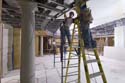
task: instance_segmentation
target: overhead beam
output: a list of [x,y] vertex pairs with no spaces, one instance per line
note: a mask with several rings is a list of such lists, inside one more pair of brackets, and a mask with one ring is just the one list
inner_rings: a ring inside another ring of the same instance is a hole
[[38,7],[43,8],[45,8],[52,11],[61,12],[62,10],[49,6],[41,3],[38,3]]
[[65,4],[61,4],[53,0],[49,1],[56,4],[59,6],[66,8],[70,8],[70,6]]
[[53,16],[52,15],[48,15],[40,14],[34,14],[37,16],[44,17],[48,17],[53,18]]

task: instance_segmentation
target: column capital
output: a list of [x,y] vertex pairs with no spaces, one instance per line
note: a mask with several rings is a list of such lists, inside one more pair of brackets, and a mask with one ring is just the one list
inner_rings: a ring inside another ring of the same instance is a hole
[[37,3],[35,2],[29,1],[31,0],[25,0],[27,1],[21,0],[23,1],[18,1],[20,5],[22,10],[26,10],[24,9],[28,10],[27,9],[30,11],[34,12],[38,10],[37,5]]

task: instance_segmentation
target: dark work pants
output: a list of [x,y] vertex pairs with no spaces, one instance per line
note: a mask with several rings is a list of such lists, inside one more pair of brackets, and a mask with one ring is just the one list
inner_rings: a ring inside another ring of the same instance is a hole
[[80,28],[82,32],[82,36],[84,43],[85,48],[95,48],[96,46],[96,42],[93,40],[90,28],[89,27],[89,23],[85,23],[81,22],[80,24]]
[[64,46],[66,42],[66,36],[68,40],[68,43],[70,46],[71,38],[69,27],[64,26],[66,27],[61,27],[60,32],[61,30],[61,44],[60,48],[61,56],[61,62],[63,58],[63,51],[65,54],[66,50],[66,47]]

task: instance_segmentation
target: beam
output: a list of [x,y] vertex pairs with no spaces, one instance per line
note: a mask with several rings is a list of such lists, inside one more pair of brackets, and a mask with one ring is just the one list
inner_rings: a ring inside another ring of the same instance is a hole
[[45,8],[52,11],[61,12],[62,10],[49,6],[41,3],[38,3],[38,7],[43,8]]
[[57,2],[53,0],[49,1],[56,4],[59,6],[66,8],[70,8],[69,5],[64,4],[64,5]]
[[48,15],[40,14],[36,14],[36,16],[44,17],[48,17],[53,18],[53,16],[52,15]]

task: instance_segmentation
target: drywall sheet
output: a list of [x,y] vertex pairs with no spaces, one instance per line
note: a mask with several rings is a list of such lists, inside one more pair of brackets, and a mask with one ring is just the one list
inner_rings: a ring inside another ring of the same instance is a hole
[[3,55],[2,59],[3,63],[2,62],[3,70],[3,75],[7,74],[8,70],[8,29],[3,29],[3,48],[2,57]]
[[114,35],[115,43],[115,47],[125,47],[125,26],[118,26],[120,27],[115,27]]
[[5,23],[4,28],[8,29],[8,70],[12,70],[13,68],[12,54],[14,53],[12,53],[13,49],[13,27],[10,25],[6,24]]

